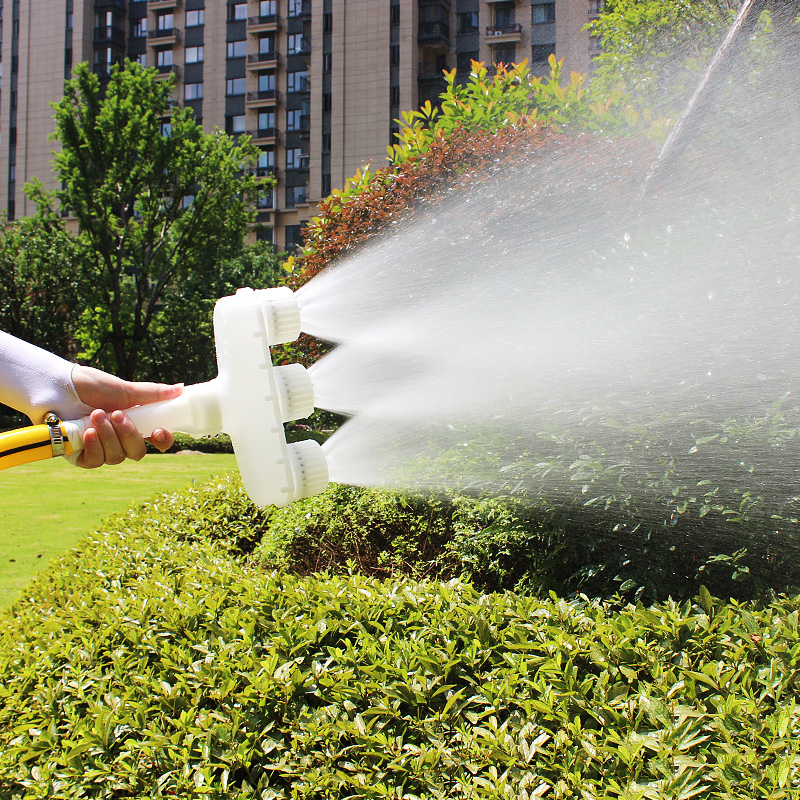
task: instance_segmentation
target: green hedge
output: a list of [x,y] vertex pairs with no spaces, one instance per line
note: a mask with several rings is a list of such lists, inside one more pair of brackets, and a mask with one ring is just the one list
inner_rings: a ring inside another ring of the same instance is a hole
[[151,527],[132,514],[118,518],[42,574],[0,624],[0,796],[4,798],[132,798],[168,796],[227,798],[692,798],[797,798],[800,794],[800,710],[797,706],[800,598],[779,599],[767,606],[721,604],[704,592],[696,603],[620,607],[586,600],[540,600],[511,593],[484,595],[463,582],[386,581],[354,576],[295,577],[263,572],[247,560],[241,517],[229,524],[225,507],[207,525],[208,493],[199,492],[191,511],[195,526],[165,523],[173,506],[150,507]]

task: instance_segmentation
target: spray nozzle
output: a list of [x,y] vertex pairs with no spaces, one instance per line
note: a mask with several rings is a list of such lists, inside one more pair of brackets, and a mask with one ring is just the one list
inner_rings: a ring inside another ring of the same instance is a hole
[[[260,290],[240,289],[235,295],[218,299],[214,311],[214,329],[219,375],[211,381],[186,387],[180,397],[132,409],[127,412],[141,433],[147,437],[158,427],[195,436],[213,435],[224,431],[231,437],[243,483],[250,498],[258,506],[284,506],[293,501],[323,491],[328,483],[327,463],[320,444],[310,440],[290,444],[286,442],[283,423],[309,416],[314,408],[313,385],[303,365],[273,366],[269,346],[291,342],[300,335],[300,316],[298,304],[290,288]],[[64,423],[74,451],[80,451],[88,418]]]

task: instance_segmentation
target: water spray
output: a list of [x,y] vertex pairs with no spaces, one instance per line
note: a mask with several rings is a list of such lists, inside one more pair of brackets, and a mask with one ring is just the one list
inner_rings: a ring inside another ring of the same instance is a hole
[[[245,490],[256,505],[282,507],[298,499],[323,492],[328,483],[328,468],[321,446],[313,439],[294,443],[286,442],[283,423],[309,416],[315,408],[312,381],[303,365],[273,366],[269,347],[294,341],[300,334],[300,310],[291,289],[283,288],[261,290],[241,289],[234,295],[222,298],[215,304],[213,322],[219,375],[211,381],[186,387],[180,397],[125,410],[139,432],[148,437],[157,427],[198,437],[227,433],[231,438]],[[90,423],[88,418],[63,422],[49,414],[46,423],[0,435],[0,468],[81,451],[83,434]]]

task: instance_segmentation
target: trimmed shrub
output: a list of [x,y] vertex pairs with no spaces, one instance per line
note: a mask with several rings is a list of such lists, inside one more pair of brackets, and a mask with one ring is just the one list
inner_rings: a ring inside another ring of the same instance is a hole
[[269,523],[273,509],[260,509],[251,503],[237,474],[223,474],[181,491],[163,495],[159,498],[140,505],[112,518],[108,525],[125,535],[134,536],[144,535],[161,537],[165,540],[172,538],[187,542],[213,541],[232,554],[241,556],[250,554],[260,541]]
[[800,789],[800,726],[796,679],[800,659],[799,598],[779,600],[767,606],[721,605],[704,591],[696,604],[616,607],[584,599],[543,601],[514,594],[482,595],[468,585],[342,577],[295,578],[248,568],[220,543],[156,526],[129,532],[122,518],[65,556],[30,586],[23,599],[0,620],[0,796],[7,798],[303,798],[634,798],[796,798]]

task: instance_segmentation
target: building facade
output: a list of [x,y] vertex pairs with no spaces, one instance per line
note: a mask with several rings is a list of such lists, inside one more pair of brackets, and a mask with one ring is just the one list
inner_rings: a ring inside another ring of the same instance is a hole
[[593,45],[583,28],[598,11],[598,0],[261,0],[2,0],[2,71],[0,81],[0,206],[11,220],[35,212],[22,187],[35,176],[52,188],[52,103],[59,99],[74,64],[88,61],[101,78],[126,58],[156,69],[159,75],[175,77],[174,101],[192,108],[207,132],[219,127],[234,136],[249,134],[260,151],[258,173],[276,177],[276,188],[259,198],[257,235],[284,249],[299,243],[302,227],[316,212],[317,203],[368,162],[382,166],[402,110],[415,108],[427,100],[436,101],[444,86],[442,70],[455,68],[465,78],[472,60],[509,63],[528,59],[534,71],[545,72],[550,53],[565,59],[568,69],[589,70]]

